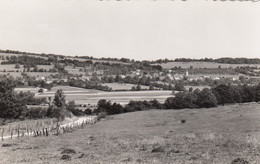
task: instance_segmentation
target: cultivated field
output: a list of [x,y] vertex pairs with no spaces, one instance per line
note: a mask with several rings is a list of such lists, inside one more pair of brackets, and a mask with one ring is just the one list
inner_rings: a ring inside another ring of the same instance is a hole
[[104,92],[104,91],[97,90],[91,89],[87,89],[75,87],[69,86],[56,86],[52,87],[51,91],[47,93],[55,93],[58,89],[62,89],[64,93],[77,92],[95,93]]
[[40,69],[44,69],[48,71],[49,71],[49,70],[54,68],[54,65],[37,65],[37,68]]
[[15,78],[18,77],[22,77],[21,72],[0,72],[0,76],[1,75],[11,76]]
[[[119,83],[104,83],[101,85],[108,86],[110,88],[111,88],[116,91],[117,90],[131,90],[133,86],[134,87],[135,87],[137,86],[133,84]],[[147,86],[141,85],[141,89],[145,89],[148,90],[149,88],[149,86]]]
[[[238,105],[223,106],[215,108],[205,109],[164,110],[154,110],[129,113],[111,116],[94,125],[88,125],[83,129],[79,129],[71,133],[67,133],[60,136],[43,137],[39,137],[28,139],[17,139],[1,141],[3,146],[0,150],[0,158],[2,163],[87,163],[153,163],[200,164],[209,164],[213,163],[222,164],[229,164],[235,159],[239,158],[252,164],[257,164],[260,160],[260,104],[236,104]],[[60,160],[63,155],[70,161]],[[181,120],[187,121],[181,124]]]
[[38,93],[38,91],[40,88],[35,87],[31,87],[27,86],[29,87],[19,87],[18,89],[18,87],[14,89],[14,91],[19,93],[19,92],[23,91],[21,92],[27,92]]
[[55,87],[50,91],[45,92],[42,94],[37,94],[36,97],[54,97],[55,92],[58,88],[63,90],[66,96],[66,101],[70,101],[74,100],[76,104],[83,104],[96,105],[99,100],[102,99],[111,100],[109,101],[116,102],[122,104],[126,104],[131,100],[140,101],[157,99],[160,102],[164,102],[167,98],[172,96],[171,93],[173,92],[169,91],[132,91],[112,92],[106,92],[95,90],[79,88],[73,87],[61,86],[59,87]]
[[220,65],[222,69],[223,68],[230,68],[228,67],[234,68],[242,66],[245,66],[256,67],[260,68],[260,65],[258,64],[227,64],[211,62],[171,62],[167,63],[164,63],[160,64],[163,68],[168,69],[174,68],[175,67],[179,67],[179,66],[183,68],[190,68],[191,65],[194,68],[218,68]]
[[0,70],[1,72],[5,70],[6,71],[17,71],[18,69],[19,72],[23,71],[23,64],[22,66],[21,64],[19,69],[15,68],[15,64],[11,64],[5,65],[0,64]]

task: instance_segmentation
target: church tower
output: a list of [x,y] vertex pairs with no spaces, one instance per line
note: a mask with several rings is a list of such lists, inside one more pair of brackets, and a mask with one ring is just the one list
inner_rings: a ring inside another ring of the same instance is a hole
[[189,76],[188,69],[186,69],[186,73],[185,76],[188,77]]

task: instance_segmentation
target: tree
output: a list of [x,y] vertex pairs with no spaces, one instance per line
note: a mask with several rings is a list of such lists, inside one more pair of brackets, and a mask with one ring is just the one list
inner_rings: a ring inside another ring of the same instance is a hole
[[215,95],[218,101],[218,103],[223,105],[229,103],[240,103],[242,99],[241,96],[240,92],[239,92],[238,88],[237,88],[233,86],[224,84],[219,84],[221,85],[218,85],[214,88],[212,90],[213,94]]
[[216,97],[215,96],[211,91],[210,89],[206,88],[204,88],[199,94],[198,98],[197,103],[198,104],[200,108],[205,107],[205,108],[216,107],[218,102]]
[[174,87],[174,90],[179,91],[185,91],[185,88],[183,83],[181,82],[177,82]]
[[65,96],[62,90],[63,89],[58,89],[55,94],[53,102],[56,107],[64,107],[65,105]]
[[95,112],[99,113],[102,112],[107,112],[107,111],[110,107],[111,106],[111,102],[109,101],[104,100],[106,99],[102,99],[98,101],[97,106],[98,106]]
[[134,85],[131,89],[131,91],[136,91],[136,87]]
[[118,103],[113,103],[112,106],[109,107],[107,111],[108,114],[111,115],[116,114],[123,113],[123,109],[122,105],[121,105]]
[[58,120],[59,121],[64,119],[66,115],[69,115],[66,109],[65,96],[62,90],[63,89],[58,89],[55,94],[53,102],[54,105],[52,105],[48,108],[47,115],[48,117],[57,118]]
[[15,85],[13,81],[14,80],[7,78],[9,79],[6,79],[0,80],[0,117],[3,118],[14,118],[16,119],[20,117],[22,112],[22,111],[27,109],[25,102],[17,96],[15,94],[13,90],[14,90]]
[[258,102],[260,101],[260,83],[256,86],[255,93],[256,91],[255,97],[255,101]]
[[141,85],[139,83],[136,88],[137,91],[140,91],[141,89]]
[[84,113],[87,115],[91,115],[92,114],[92,110],[88,108],[86,109],[85,109]]
[[175,97],[171,97],[166,99],[165,104],[166,108],[171,109],[182,109],[186,107],[184,104],[184,98],[185,94],[183,93],[177,93]]
[[198,96],[197,94],[192,92],[188,92],[184,97],[184,99],[183,103],[186,109],[187,108],[196,108],[197,106],[196,102],[198,101]]
[[149,87],[149,90],[154,90],[154,88],[151,84]]
[[251,102],[256,101],[256,93],[257,89],[253,86],[249,86],[246,84],[242,86],[239,87],[241,87],[240,92],[241,98],[242,100],[240,101],[245,102]]
[[67,110],[73,112],[75,110],[76,104],[75,106],[75,101],[73,100],[74,101],[69,101],[67,106]]
[[58,107],[54,105],[52,105],[48,108],[47,112],[47,116],[53,118],[57,118],[58,120],[59,121],[65,120],[64,119],[66,115],[66,111],[64,107]]
[[38,90],[38,93],[43,93],[44,91],[42,88]]
[[15,68],[17,69],[20,69],[20,64],[15,64]]

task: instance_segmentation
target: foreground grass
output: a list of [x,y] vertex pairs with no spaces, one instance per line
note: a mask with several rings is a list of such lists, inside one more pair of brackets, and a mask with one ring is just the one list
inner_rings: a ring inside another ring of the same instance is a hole
[[[2,141],[2,146],[0,150],[0,155],[1,163],[182,163],[190,163],[194,164],[199,163],[221,163],[225,164],[230,163],[237,158],[242,158],[251,163],[258,163],[260,160],[260,104],[241,104],[207,109],[199,109],[193,110],[189,109],[181,110],[154,110],[130,113],[112,116],[94,125],[88,125],[83,129],[78,129],[72,133],[68,133],[60,136],[40,137],[37,138]],[[76,152],[71,151],[66,153],[72,158],[68,161],[61,160],[62,152],[67,149],[72,149]],[[181,124],[181,120],[187,121]]]

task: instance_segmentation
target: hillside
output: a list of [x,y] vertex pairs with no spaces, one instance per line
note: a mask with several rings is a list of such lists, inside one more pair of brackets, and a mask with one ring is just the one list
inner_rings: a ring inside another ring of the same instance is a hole
[[[24,138],[19,140],[15,139],[2,142],[10,146],[0,148],[0,157],[3,163],[42,163],[46,162],[51,163],[188,163],[192,164],[205,163],[210,163],[227,164],[238,158],[251,163],[257,163],[260,159],[260,140],[259,136],[260,114],[259,108],[260,104],[252,103],[254,104],[242,104],[223,106],[207,109],[161,110],[153,110],[123,114],[112,116],[96,124],[87,126],[83,129],[79,129],[72,133],[68,133],[60,136],[42,137],[28,139]],[[61,152],[67,150],[67,155],[71,156],[71,161],[66,161],[61,160]],[[187,121],[181,124],[181,120]]]

